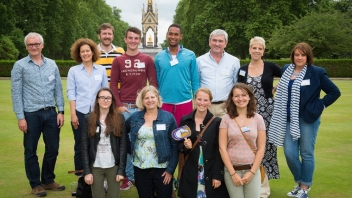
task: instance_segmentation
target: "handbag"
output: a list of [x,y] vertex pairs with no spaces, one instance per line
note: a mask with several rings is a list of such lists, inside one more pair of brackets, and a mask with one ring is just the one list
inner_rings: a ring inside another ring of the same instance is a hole
[[[235,121],[239,128],[244,139],[255,155],[256,155],[256,151],[252,148],[247,140],[244,135],[240,126],[236,120],[234,118],[233,120]],[[261,184],[264,180],[265,176],[266,172],[265,174],[265,169],[263,165],[261,164],[259,168],[260,169],[261,179]]]
[[[77,183],[77,187],[75,196],[78,198],[93,198],[91,188],[91,186],[87,184],[84,180],[84,176],[80,176]],[[83,173],[83,170],[78,170],[74,171],[68,171],[69,174],[74,173]]]
[[[200,134],[199,134],[197,139],[193,144],[190,152],[192,152],[192,151],[198,143],[203,135],[205,131],[207,128],[215,118],[217,116],[213,116],[208,122],[203,129]],[[188,160],[189,155],[189,153],[185,158],[184,162],[186,162],[187,158]]]

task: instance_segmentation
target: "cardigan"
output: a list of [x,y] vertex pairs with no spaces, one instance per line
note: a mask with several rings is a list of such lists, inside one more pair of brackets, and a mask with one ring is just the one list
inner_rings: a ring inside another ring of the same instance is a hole
[[[274,77],[281,77],[281,68],[275,63],[264,61],[264,67],[261,79],[261,83],[264,90],[265,98],[272,98],[273,96],[272,92],[273,84]],[[238,82],[242,82],[246,84],[247,84],[248,68],[249,63],[245,65],[241,66],[239,71],[238,74]]]

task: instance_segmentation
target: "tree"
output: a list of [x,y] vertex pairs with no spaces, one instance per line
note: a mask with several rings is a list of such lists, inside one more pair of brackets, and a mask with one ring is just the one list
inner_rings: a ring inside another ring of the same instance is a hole
[[17,59],[18,55],[19,55],[19,51],[18,51],[13,43],[9,37],[5,36],[0,36],[0,60],[13,60]]
[[349,44],[352,43],[352,19],[348,14],[339,12],[331,9],[329,12],[312,12],[300,19],[298,19],[293,23],[291,25],[285,26],[273,32],[273,35],[270,40],[268,48],[270,49],[270,53],[275,53],[281,57],[288,57],[294,45],[299,42],[306,42],[312,46],[316,58],[334,58],[350,56],[351,59],[352,51]]

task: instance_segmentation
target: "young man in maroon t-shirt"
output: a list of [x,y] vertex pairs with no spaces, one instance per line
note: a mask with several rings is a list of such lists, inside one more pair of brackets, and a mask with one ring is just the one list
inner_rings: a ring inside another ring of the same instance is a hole
[[[147,85],[148,80],[150,85],[152,85],[158,88],[154,63],[153,59],[148,55],[139,52],[138,47],[141,41],[141,30],[135,27],[129,27],[126,32],[124,40],[127,46],[125,54],[115,58],[112,65],[110,80],[110,86],[115,96],[118,109],[126,119],[134,112],[139,111],[135,103],[138,92]],[[128,153],[126,165],[126,177],[120,187],[121,190],[127,190],[133,185],[134,177],[133,165],[132,165],[130,156]],[[120,90],[117,85],[120,80]]]

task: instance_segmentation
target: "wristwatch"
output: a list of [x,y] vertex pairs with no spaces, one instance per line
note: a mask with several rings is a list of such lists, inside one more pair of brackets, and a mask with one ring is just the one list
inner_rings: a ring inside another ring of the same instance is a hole
[[64,111],[58,111],[58,114],[64,114]]

